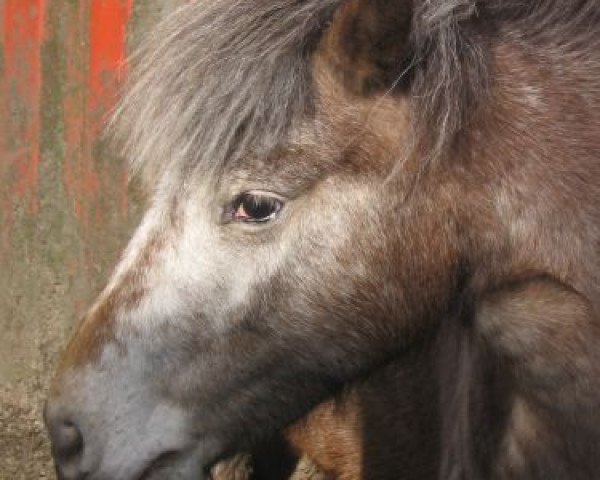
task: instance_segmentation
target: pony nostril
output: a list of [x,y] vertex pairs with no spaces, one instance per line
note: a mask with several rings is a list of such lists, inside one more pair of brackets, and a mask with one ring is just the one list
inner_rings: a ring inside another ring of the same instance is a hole
[[73,417],[66,412],[63,405],[53,402],[47,402],[44,409],[44,418],[51,442],[51,449],[55,464],[57,476],[58,480],[82,480],[88,477],[88,472],[82,469],[82,463],[84,451],[84,437],[81,430],[76,423],[71,420]]
[[57,462],[61,463],[65,461],[72,461],[82,453],[83,449],[83,438],[81,432],[73,422],[65,421],[51,429],[52,449]]
[[75,425],[67,421],[62,427],[60,427],[58,440],[59,444],[58,448],[59,448],[64,456],[74,456],[82,452],[83,446],[83,439],[80,431]]

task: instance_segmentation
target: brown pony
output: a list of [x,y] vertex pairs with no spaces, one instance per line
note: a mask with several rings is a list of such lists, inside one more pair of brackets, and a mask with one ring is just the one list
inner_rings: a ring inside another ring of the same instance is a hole
[[[334,451],[334,463],[360,449],[351,473],[332,472],[345,477],[433,479],[596,479],[600,470],[600,6],[599,0],[202,0],[188,3],[163,24],[137,58],[136,73],[117,113],[116,132],[150,196],[150,207],[107,286],[88,313],[68,347],[50,393],[46,413],[59,478],[97,480],[197,479],[224,456],[252,449],[307,414],[321,402],[345,391],[329,413],[331,441],[317,449],[309,427],[295,442],[313,448],[312,457]],[[353,439],[347,449],[334,438],[346,428]]]

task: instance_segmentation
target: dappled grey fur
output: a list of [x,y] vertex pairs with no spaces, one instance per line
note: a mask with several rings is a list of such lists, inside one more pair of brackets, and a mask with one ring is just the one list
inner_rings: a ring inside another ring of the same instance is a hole
[[[134,170],[143,169],[145,178],[154,179],[165,169],[183,172],[198,168],[218,168],[242,155],[264,154],[284,141],[289,128],[300,117],[310,111],[313,101],[310,56],[336,8],[343,4],[343,0],[283,0],[279,1],[201,0],[186,5],[166,20],[135,58],[136,66],[129,90],[116,114],[115,127]],[[487,47],[492,43],[493,33],[501,28],[516,41],[534,42],[542,37],[546,46],[549,38],[556,48],[594,50],[599,41],[593,27],[598,20],[600,8],[596,0],[561,1],[552,0],[525,2],[509,0],[417,0],[413,2],[414,17],[411,35],[412,69],[404,73],[412,77],[413,121],[417,138],[414,144],[430,152],[422,152],[424,158],[440,157],[487,96],[489,88]]]

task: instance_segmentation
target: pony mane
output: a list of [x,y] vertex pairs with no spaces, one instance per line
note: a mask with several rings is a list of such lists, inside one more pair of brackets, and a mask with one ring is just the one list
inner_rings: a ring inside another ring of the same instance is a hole
[[[146,179],[157,179],[166,170],[186,175],[199,169],[205,172],[221,169],[247,154],[265,155],[284,142],[291,127],[313,109],[315,100],[311,74],[311,56],[334,13],[345,0],[256,0],[198,0],[182,7],[170,16],[133,57],[134,69],[125,95],[113,118],[113,131],[131,165],[133,173],[141,172]],[[509,33],[513,39],[564,48],[594,50],[600,42],[595,33],[600,22],[600,8],[596,0],[539,0],[528,2],[505,0],[413,0],[413,21],[410,46],[414,56],[410,67],[415,145],[428,150],[423,157],[433,159],[445,153],[489,91],[489,48],[495,32]]]

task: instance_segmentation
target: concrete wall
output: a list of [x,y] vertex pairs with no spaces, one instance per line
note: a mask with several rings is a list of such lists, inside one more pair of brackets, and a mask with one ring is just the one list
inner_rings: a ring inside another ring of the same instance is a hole
[[184,0],[0,0],[0,480],[54,478],[41,419],[41,406],[57,357],[75,323],[101,288],[140,215],[140,197],[134,186],[128,186],[124,162],[112,153],[100,136],[103,123],[118,94],[119,86],[127,71],[125,56],[155,22]]

